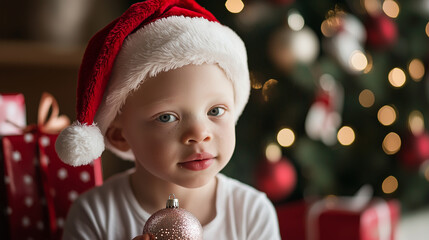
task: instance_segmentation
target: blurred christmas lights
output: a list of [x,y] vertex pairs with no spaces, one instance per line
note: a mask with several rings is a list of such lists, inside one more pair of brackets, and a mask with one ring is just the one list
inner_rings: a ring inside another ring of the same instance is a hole
[[388,77],[389,82],[392,86],[397,88],[401,87],[405,84],[406,80],[406,76],[403,70],[399,68],[395,67],[397,68],[394,68],[389,72]]
[[426,35],[429,37],[429,21],[426,25],[425,30]]
[[287,19],[288,24],[290,28],[291,29],[295,31],[299,31],[303,28],[305,23],[304,19],[301,14],[300,14],[296,11],[291,11]]
[[395,109],[392,106],[386,105],[382,107],[381,107],[378,112],[377,117],[380,123],[385,126],[388,126],[392,124],[396,121],[396,113]]
[[262,94],[264,98],[265,101],[268,101],[269,99],[270,94],[275,86],[277,85],[278,81],[274,79],[269,79],[269,80],[265,82],[262,88]]
[[382,143],[382,148],[384,152],[388,155],[392,155],[396,153],[400,150],[401,146],[401,140],[400,136],[396,133],[395,132],[391,132],[387,134]]
[[339,143],[345,146],[350,145],[354,142],[355,138],[355,134],[353,129],[351,127],[347,126],[343,126],[343,127],[339,129],[337,136]]
[[240,0],[227,0],[225,4],[225,6],[229,12],[234,13],[238,13],[242,11],[244,7],[244,3]]
[[398,180],[393,176],[389,176],[383,181],[382,186],[382,191],[387,194],[390,194],[396,191],[398,187]]
[[388,16],[392,18],[397,18],[399,14],[400,10],[399,5],[393,0],[385,0],[382,5],[383,12]]
[[268,161],[272,162],[276,162],[280,160],[282,156],[282,153],[280,148],[277,144],[273,143],[271,143],[267,145],[265,152],[266,157]]
[[421,80],[423,77],[425,73],[425,69],[424,65],[421,60],[417,59],[414,59],[409,63],[408,68],[409,74],[413,80],[417,82]]
[[354,70],[358,71],[362,71],[367,67],[368,63],[368,61],[365,55],[362,51],[357,50],[353,52],[350,58],[350,65]]
[[381,5],[379,0],[361,0],[361,3],[363,7],[367,12],[368,14],[373,15],[380,12],[381,10]]
[[284,128],[280,130],[277,135],[277,140],[279,144],[283,147],[289,147],[294,143],[295,139],[295,135],[293,131],[291,129],[287,128]]
[[372,106],[374,106],[373,105],[375,101],[375,97],[374,93],[370,90],[368,89],[364,89],[359,95],[359,103],[364,107],[368,108]]
[[429,160],[426,160],[425,163],[424,161],[420,167],[420,171],[428,182],[429,180]]
[[424,122],[423,115],[420,111],[414,110],[416,111],[411,112],[409,116],[408,121],[409,127],[413,135],[419,135],[423,133],[424,131]]

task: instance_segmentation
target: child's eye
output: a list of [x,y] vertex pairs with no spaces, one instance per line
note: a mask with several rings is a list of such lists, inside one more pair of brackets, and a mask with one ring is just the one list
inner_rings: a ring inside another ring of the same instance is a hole
[[165,123],[176,121],[177,119],[174,115],[170,114],[163,114],[158,117],[157,118],[158,121]]
[[221,107],[215,107],[211,109],[208,113],[208,115],[213,116],[220,116],[224,114],[225,113],[225,109]]

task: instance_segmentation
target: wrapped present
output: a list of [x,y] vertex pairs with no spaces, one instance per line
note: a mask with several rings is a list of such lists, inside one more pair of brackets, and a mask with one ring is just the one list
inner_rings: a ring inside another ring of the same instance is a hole
[[400,216],[400,203],[396,200],[385,200],[373,197],[368,186],[364,186],[354,197],[338,197],[330,196],[320,200],[311,202],[301,201],[281,206],[276,207],[279,220],[281,235],[283,239],[310,240],[341,240],[345,239],[352,240],[394,240]]
[[[74,200],[83,192],[102,183],[101,163],[99,158],[90,165],[75,167],[64,164],[57,156],[54,145],[57,137],[57,132],[69,123],[65,117],[58,115],[58,106],[52,96],[44,94],[39,107],[39,119],[37,125],[26,129],[26,133],[21,135],[5,136],[1,139],[3,156],[3,164],[4,181],[3,188],[7,199],[5,203],[8,233],[8,239],[61,239],[62,229],[68,210]],[[52,108],[50,118],[46,117],[51,106]]]
[[22,129],[26,124],[26,115],[25,102],[23,94],[17,93],[10,93],[8,94],[0,94],[0,135],[11,135],[22,134]]

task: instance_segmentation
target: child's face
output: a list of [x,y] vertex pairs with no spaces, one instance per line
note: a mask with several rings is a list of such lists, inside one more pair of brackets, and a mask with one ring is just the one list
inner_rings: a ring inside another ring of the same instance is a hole
[[130,95],[122,109],[122,113],[114,123],[120,130],[126,146],[131,148],[136,158],[136,163],[157,178],[186,187],[198,187],[204,185],[216,175],[229,161],[233,153],[235,145],[235,124],[234,93],[232,84],[223,71],[216,65],[190,65],[167,72],[161,73],[157,76],[144,82],[137,91]]

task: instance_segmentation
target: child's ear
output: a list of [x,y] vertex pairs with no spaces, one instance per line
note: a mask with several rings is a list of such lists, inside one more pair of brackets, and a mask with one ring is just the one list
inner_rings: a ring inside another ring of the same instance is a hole
[[131,148],[130,147],[126,139],[124,138],[123,133],[123,129],[121,125],[117,119],[115,119],[110,125],[107,130],[105,136],[111,145],[121,151],[127,151]]

